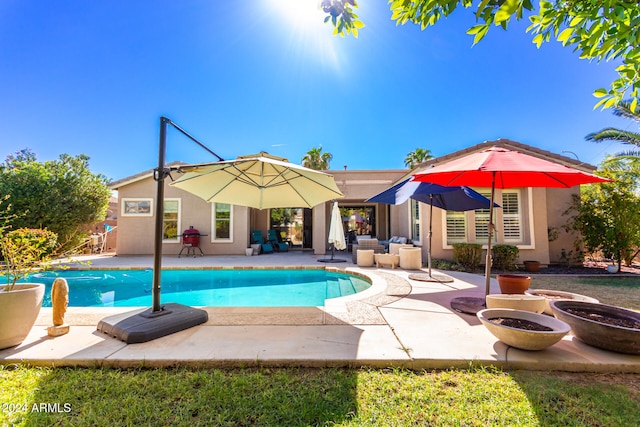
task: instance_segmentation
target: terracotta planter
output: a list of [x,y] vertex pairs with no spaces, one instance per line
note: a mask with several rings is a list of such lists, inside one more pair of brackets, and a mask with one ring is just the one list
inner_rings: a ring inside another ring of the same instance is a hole
[[16,284],[11,292],[4,292],[4,286],[0,287],[0,349],[6,348],[18,345],[23,342],[33,326],[37,318],[41,308],[45,289],[45,285],[33,283],[26,283],[22,284]]
[[[507,309],[486,309],[478,312],[477,316],[488,330],[498,339],[508,345],[517,348],[525,350],[542,350],[560,341],[570,330],[570,326],[564,322],[549,316],[526,311]],[[516,328],[494,323],[489,319],[504,318],[520,319],[537,323],[553,330],[550,331],[535,331]]]
[[[615,306],[576,301],[551,301],[550,305],[556,318],[564,321],[570,325],[573,335],[588,345],[603,349],[626,354],[640,355],[640,328],[627,327],[609,324],[597,319],[604,318],[622,319],[630,323],[640,324],[640,313]],[[570,312],[571,309],[591,314],[590,318],[585,318]]]
[[526,271],[529,272],[538,272],[540,267],[540,262],[536,261],[524,261],[524,266]]
[[518,275],[510,274],[498,274],[497,278],[502,294],[523,294],[530,287],[531,277],[527,276]]

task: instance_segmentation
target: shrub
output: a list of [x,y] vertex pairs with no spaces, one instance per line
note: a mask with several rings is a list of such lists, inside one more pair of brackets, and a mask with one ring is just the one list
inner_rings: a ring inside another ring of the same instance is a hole
[[452,245],[453,247],[453,257],[454,261],[462,265],[466,269],[472,271],[477,269],[480,264],[482,256],[482,245],[473,243],[456,243]]
[[2,271],[0,274],[6,277],[7,284],[6,291],[11,291],[17,280],[19,280],[34,271],[38,271],[47,267],[57,242],[57,235],[49,230],[39,229],[20,228],[9,232],[0,237],[0,252],[3,259]]
[[493,267],[499,270],[517,270],[517,261],[519,254],[519,250],[516,246],[504,244],[498,244],[492,247]]

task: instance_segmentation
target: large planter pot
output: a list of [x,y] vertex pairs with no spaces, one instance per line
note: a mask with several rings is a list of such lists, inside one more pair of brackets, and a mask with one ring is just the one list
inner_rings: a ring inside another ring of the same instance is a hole
[[524,261],[524,266],[526,271],[529,272],[538,272],[540,267],[540,262],[538,261]]
[[[478,312],[477,316],[488,330],[497,338],[504,343],[513,347],[525,350],[542,350],[560,341],[570,330],[570,326],[564,322],[552,317],[526,311],[507,309],[485,309]],[[546,327],[552,330],[545,331],[527,330],[495,323],[498,318],[503,318],[530,321]]]
[[524,294],[527,289],[529,289],[531,278],[532,277],[519,275],[509,274],[498,274],[497,278],[502,294]]
[[[570,325],[573,335],[585,343],[589,345],[603,349],[621,353],[640,355],[640,313],[615,306],[577,301],[551,301],[550,305],[555,316]],[[607,319],[619,324],[610,324]]]
[[541,296],[532,295],[506,294],[491,294],[486,296],[486,308],[506,308],[527,311],[537,313],[542,313],[547,305],[546,299]]
[[562,300],[581,301],[595,303],[595,304],[599,303],[599,300],[584,295],[561,291],[541,289],[530,289],[524,292],[526,293],[524,294],[531,295],[541,296],[545,298],[545,307],[543,312],[549,315],[553,315],[553,312],[549,304],[550,301],[558,301]]
[[5,286],[0,287],[0,349],[6,348],[18,345],[23,342],[36,321],[41,308],[45,289],[45,285],[33,283],[26,283],[24,284],[16,284],[11,292],[4,292]]

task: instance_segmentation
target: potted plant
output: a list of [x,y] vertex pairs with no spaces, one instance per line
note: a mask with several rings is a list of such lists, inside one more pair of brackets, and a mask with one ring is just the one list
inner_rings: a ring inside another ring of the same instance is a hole
[[528,291],[531,281],[531,277],[527,276],[512,274],[498,274],[497,278],[500,288],[502,294],[524,294],[527,289]]
[[540,263],[539,261],[531,260],[525,260],[524,263],[525,270],[528,272],[538,272],[540,267]]
[[45,288],[44,284],[32,283],[16,283],[31,273],[45,269],[50,263],[50,255],[56,242],[57,236],[48,230],[22,228],[8,232],[6,227],[0,227],[0,254],[2,258],[0,276],[4,276],[7,285],[0,286],[0,349],[14,346],[20,344],[26,337],[33,326],[41,308]]

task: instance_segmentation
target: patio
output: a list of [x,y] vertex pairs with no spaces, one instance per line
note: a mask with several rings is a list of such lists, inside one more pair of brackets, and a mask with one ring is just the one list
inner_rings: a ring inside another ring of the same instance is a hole
[[[323,308],[306,307],[274,308],[208,308],[209,322],[147,343],[128,345],[96,331],[96,323],[105,316],[132,309],[102,308],[69,308],[65,320],[72,327],[69,334],[55,338],[47,337],[46,327],[51,324],[51,309],[43,308],[36,324],[25,341],[19,346],[0,351],[0,363],[27,363],[35,365],[75,366],[169,366],[182,365],[205,366],[355,366],[425,368],[467,368],[471,365],[492,365],[510,369],[555,370],[579,372],[640,372],[640,357],[605,351],[584,344],[569,335],[547,350],[532,352],[515,349],[496,340],[474,316],[451,311],[449,303],[453,297],[484,296],[484,276],[457,272],[446,272],[455,280],[450,283],[419,282],[408,278],[411,271],[358,267],[348,261],[338,267],[368,275],[373,281],[372,288],[360,294],[331,301]],[[300,268],[323,268],[316,260],[326,258],[303,251],[247,257],[235,256],[210,256],[191,258],[163,257],[163,268],[266,268],[277,266]],[[92,268],[152,268],[152,256],[120,256],[99,255],[90,257]],[[491,293],[499,293],[497,282],[491,279]],[[349,259],[345,254],[337,253],[336,257]]]

